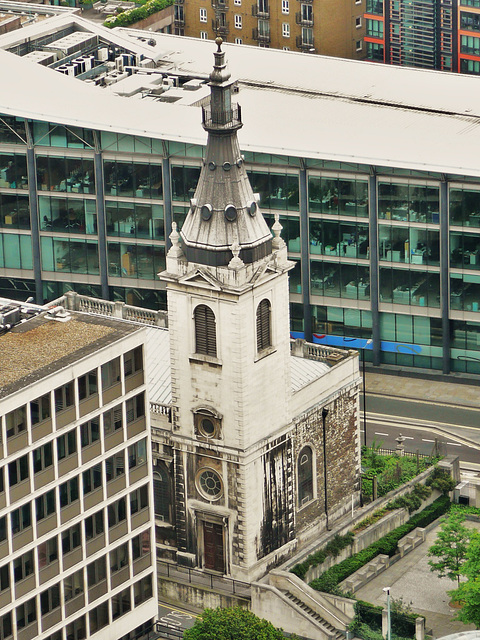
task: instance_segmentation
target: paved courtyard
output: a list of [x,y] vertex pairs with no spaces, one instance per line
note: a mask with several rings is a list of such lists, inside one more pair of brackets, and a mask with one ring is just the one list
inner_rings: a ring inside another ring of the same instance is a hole
[[[379,605],[386,605],[386,595],[383,591],[384,587],[389,586],[391,598],[397,599],[402,597],[404,602],[411,603],[414,611],[425,616],[427,629],[432,628],[434,638],[440,638],[446,635],[475,629],[474,625],[465,625],[461,622],[451,620],[456,611],[450,607],[447,591],[456,588],[456,583],[446,578],[439,578],[437,574],[430,571],[427,553],[436,538],[438,526],[428,534],[425,542],[355,593],[357,598]],[[480,529],[480,523],[465,522],[467,527]]]

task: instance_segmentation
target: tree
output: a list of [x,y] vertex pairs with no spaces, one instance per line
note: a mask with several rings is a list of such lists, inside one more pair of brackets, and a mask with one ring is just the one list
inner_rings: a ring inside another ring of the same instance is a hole
[[250,611],[237,606],[232,608],[205,609],[200,618],[191,629],[185,630],[183,640],[286,640],[282,630],[276,628],[269,622],[258,617]]
[[452,580],[456,580],[460,585],[460,572],[462,565],[465,561],[470,535],[470,531],[463,524],[465,517],[462,513],[452,512],[447,518],[443,518],[435,543],[429,548],[428,555],[438,559],[428,561],[432,571],[438,572],[440,577],[446,576]]
[[461,569],[461,574],[467,577],[467,582],[462,582],[456,590],[449,592],[450,597],[461,604],[461,608],[454,618],[466,624],[474,624],[478,630],[480,627],[480,531],[472,530],[466,555],[466,559]]

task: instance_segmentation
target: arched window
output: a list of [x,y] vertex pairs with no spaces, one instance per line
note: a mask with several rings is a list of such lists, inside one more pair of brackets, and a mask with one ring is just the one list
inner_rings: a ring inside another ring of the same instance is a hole
[[172,502],[171,493],[171,486],[169,474],[163,463],[157,463],[154,468],[153,481],[155,517],[166,522],[170,522],[171,520],[170,510]]
[[195,352],[197,353],[215,357],[217,356],[216,339],[216,325],[215,316],[212,310],[207,305],[200,305],[195,308],[194,314],[195,330]]
[[271,346],[271,306],[268,299],[263,299],[257,307],[256,320],[257,344],[257,352]]
[[298,502],[300,507],[313,499],[313,474],[312,449],[308,446],[301,449],[298,459],[298,468],[297,472],[298,484]]

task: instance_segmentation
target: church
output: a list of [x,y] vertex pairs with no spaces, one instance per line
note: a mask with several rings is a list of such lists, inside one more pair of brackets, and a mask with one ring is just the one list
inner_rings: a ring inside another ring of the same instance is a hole
[[[158,275],[167,285],[170,362],[170,389],[169,412],[152,412],[152,428],[157,525],[157,558],[249,582],[257,580],[301,549],[358,503],[360,486],[359,377],[358,352],[311,344],[290,338],[288,276],[294,264],[288,260],[278,215],[270,231],[263,216],[259,196],[252,191],[236,134],[242,126],[241,106],[234,104],[235,84],[228,71],[221,39],[217,37],[214,67],[209,77],[211,94],[202,106],[202,120],[208,139],[199,181],[181,230],[173,224],[165,271]],[[155,392],[150,393],[151,406],[155,406]]]

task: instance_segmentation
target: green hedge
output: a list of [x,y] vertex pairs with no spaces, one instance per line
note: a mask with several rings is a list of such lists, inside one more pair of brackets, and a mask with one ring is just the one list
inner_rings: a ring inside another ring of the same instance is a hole
[[310,586],[316,590],[331,593],[338,592],[338,584],[369,562],[378,555],[383,554],[393,556],[397,549],[398,541],[417,527],[425,527],[449,510],[450,504],[449,496],[441,496],[421,512],[415,515],[406,523],[391,532],[366,548],[332,567],[316,579],[311,582]]
[[348,532],[345,536],[335,535],[333,539],[322,549],[307,557],[305,561],[295,566],[291,571],[293,573],[303,580],[308,570],[312,566],[316,566],[323,563],[328,556],[337,557],[343,549],[353,544],[354,539],[354,535],[352,532]]
[[126,27],[146,18],[153,14],[162,10],[174,4],[174,0],[148,0],[143,6],[127,10],[116,16],[111,16],[105,20],[104,25],[109,28],[118,27]]

